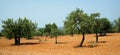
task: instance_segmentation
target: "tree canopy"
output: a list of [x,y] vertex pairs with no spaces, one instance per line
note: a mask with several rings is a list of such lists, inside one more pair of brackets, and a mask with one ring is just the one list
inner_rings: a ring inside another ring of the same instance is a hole
[[[100,35],[107,35],[106,34],[106,32],[109,32],[111,28],[111,26],[110,21],[106,18],[100,18],[99,20],[98,18],[99,27],[99,31]],[[102,34],[102,33],[103,33],[104,34]]]

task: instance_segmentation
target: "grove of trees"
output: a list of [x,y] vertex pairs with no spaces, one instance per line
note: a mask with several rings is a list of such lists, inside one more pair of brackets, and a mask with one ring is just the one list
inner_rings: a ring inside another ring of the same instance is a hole
[[85,39],[85,34],[89,34],[94,33],[96,34],[96,43],[99,42],[98,39],[99,34],[101,36],[107,35],[105,34],[108,33],[120,32],[120,17],[116,20],[114,20],[114,22],[109,21],[107,18],[102,18],[100,17],[100,13],[94,13],[90,14],[84,13],[84,11],[78,8],[69,13],[65,20],[64,21],[64,25],[63,29],[61,29],[54,23],[50,24],[46,24],[44,28],[37,28],[37,24],[33,22],[30,20],[28,20],[25,16],[24,19],[20,18],[17,20],[13,20],[12,18],[8,18],[8,19],[1,22],[3,23],[2,26],[3,28],[1,32],[0,31],[0,36],[4,36],[9,39],[13,39],[14,37],[15,41],[15,45],[20,45],[20,38],[25,38],[29,39],[33,37],[34,36],[41,36],[52,37],[50,38],[54,37],[55,38],[55,42],[56,44],[58,43],[57,39],[58,35],[69,35],[74,36],[74,34],[82,34],[82,39],[79,46],[81,47]]
[[[91,13],[93,14],[89,15],[88,14],[83,12],[83,10],[80,10],[78,7],[77,9],[73,11],[69,14],[64,22],[65,32],[66,30],[67,34],[71,34],[73,36],[74,33],[75,35],[76,31],[79,35],[81,33],[83,37],[82,38],[81,42],[79,46],[81,47],[85,39],[85,33],[96,33],[96,44],[98,41],[98,34],[99,32],[101,37],[102,36],[106,35],[106,32],[112,32],[110,31],[112,28],[112,26],[110,22],[107,18],[100,18],[100,13]],[[119,21],[115,21],[117,27],[120,27],[120,26],[119,23],[118,25]]]

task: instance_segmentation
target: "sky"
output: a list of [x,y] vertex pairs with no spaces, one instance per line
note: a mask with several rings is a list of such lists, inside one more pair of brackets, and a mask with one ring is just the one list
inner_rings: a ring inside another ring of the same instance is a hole
[[0,30],[2,25],[1,19],[2,20],[6,20],[8,18],[18,19],[20,17],[22,18],[27,17],[29,20],[33,20],[32,21],[37,23],[40,28],[44,27],[46,23],[47,24],[52,23],[56,23],[58,27],[62,27],[64,26],[64,22],[63,22],[71,11],[76,10],[74,9],[79,8],[83,10],[85,14],[86,13],[89,14],[99,12],[101,14],[100,17],[105,17],[109,19],[111,21],[112,21],[118,18],[119,16],[120,18],[120,0],[0,0]]

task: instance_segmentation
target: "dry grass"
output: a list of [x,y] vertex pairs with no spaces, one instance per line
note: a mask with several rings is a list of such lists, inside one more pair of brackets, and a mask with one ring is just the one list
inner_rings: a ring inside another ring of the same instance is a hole
[[55,44],[55,38],[47,38],[46,42],[44,37],[41,37],[37,39],[36,38],[31,40],[27,40],[23,38],[21,40],[21,45],[19,46],[12,45],[14,44],[14,40],[12,39],[13,40],[8,40],[4,38],[1,38],[0,41],[0,55],[120,55],[120,33],[111,33],[106,36],[100,37],[99,38],[99,42],[97,43],[95,43],[95,34],[88,34],[84,36],[86,36],[85,41],[83,44],[83,47],[75,47],[79,45],[82,38],[81,35],[77,36],[79,35],[74,35],[74,37],[68,36],[70,35],[63,36],[59,36],[58,39],[58,44]]

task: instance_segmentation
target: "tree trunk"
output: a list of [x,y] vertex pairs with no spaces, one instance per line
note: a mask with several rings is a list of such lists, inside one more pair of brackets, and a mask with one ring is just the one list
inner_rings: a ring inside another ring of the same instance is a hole
[[57,43],[57,37],[56,35],[55,39],[56,45]]
[[98,41],[98,33],[96,31],[96,44]]
[[17,38],[16,34],[14,38],[15,40],[15,45],[17,45]]
[[19,37],[15,35],[15,45],[20,45],[20,37]]
[[80,45],[81,48],[82,46],[82,45],[85,39],[84,33],[81,34],[83,35]]
[[73,32],[71,32],[71,37],[73,37]]
[[20,36],[18,36],[18,45],[20,45]]

